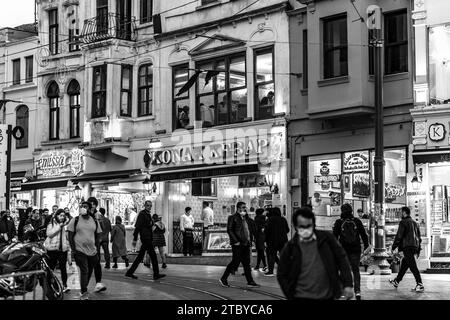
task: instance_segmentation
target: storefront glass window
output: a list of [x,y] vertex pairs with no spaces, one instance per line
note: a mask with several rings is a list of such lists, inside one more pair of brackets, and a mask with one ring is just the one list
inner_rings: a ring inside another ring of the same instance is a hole
[[430,104],[447,104],[450,100],[450,53],[450,26],[444,25],[429,28],[429,80]]

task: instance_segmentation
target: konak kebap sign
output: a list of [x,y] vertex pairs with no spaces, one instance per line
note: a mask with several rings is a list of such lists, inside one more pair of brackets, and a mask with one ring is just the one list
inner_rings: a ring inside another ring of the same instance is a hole
[[84,171],[84,158],[83,151],[78,149],[74,149],[72,150],[56,150],[48,151],[44,152],[38,156],[35,160],[35,170],[37,177],[49,178],[61,176],[76,176]]

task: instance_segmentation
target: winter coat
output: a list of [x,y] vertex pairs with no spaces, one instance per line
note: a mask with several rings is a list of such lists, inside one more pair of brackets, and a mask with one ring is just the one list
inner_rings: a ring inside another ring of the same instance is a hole
[[288,241],[287,235],[290,230],[286,219],[281,216],[275,215],[268,218],[266,225],[265,232],[265,239],[268,247],[276,249],[281,250]]
[[[229,236],[231,245],[238,243],[242,244],[246,244],[246,242],[243,223],[243,219],[239,213],[235,213],[234,215],[229,216],[227,224],[227,232]],[[250,238],[250,243],[247,243],[251,246],[255,236],[256,230],[256,226],[254,221],[247,215],[243,218],[247,220],[246,221],[248,226]]]
[[111,233],[112,253],[113,258],[121,257],[127,255],[126,240],[126,232],[125,228],[123,224],[115,224],[112,229]]
[[[353,287],[353,281],[351,267],[345,252],[333,235],[329,232],[316,230],[315,232],[319,253],[329,277],[331,287],[333,292],[333,296],[337,299],[341,296],[343,287]],[[291,300],[294,298],[298,279],[301,273],[302,259],[302,254],[299,242],[299,237],[297,233],[287,244],[281,252],[277,274],[277,278],[281,288],[286,297]]]
[[[70,250],[70,247],[68,239],[68,233],[64,225],[61,229],[59,224],[55,222],[50,222],[47,227],[46,231],[47,237],[44,243],[45,248],[49,251],[61,251],[66,252]],[[60,248],[60,244],[62,244],[62,248]],[[60,241],[62,237],[62,242]]]
[[353,244],[345,244],[341,243],[347,253],[351,254],[360,255],[362,250],[361,245],[361,239],[366,250],[369,246],[368,236],[363,224],[360,219],[355,217],[352,213],[342,213],[341,218],[336,221],[333,228],[333,233],[337,239],[339,239],[342,231],[342,225],[346,219],[353,219],[354,222],[357,228],[358,233],[360,238],[360,241]]
[[258,250],[264,250],[265,248],[265,234],[264,232],[266,224],[266,216],[264,215],[260,215],[255,217],[254,222],[255,220],[256,230],[256,234],[255,238],[256,248]]
[[140,237],[141,242],[148,241],[152,242],[153,236],[153,232],[152,228],[154,223],[151,214],[146,211],[147,210],[144,210],[140,211],[136,220],[134,233],[133,234],[133,240],[136,241],[139,235]]
[[414,248],[420,254],[422,240],[421,239],[420,229],[417,223],[409,216],[404,218],[400,221],[399,227],[392,246],[392,250],[399,249],[400,252],[407,248]]

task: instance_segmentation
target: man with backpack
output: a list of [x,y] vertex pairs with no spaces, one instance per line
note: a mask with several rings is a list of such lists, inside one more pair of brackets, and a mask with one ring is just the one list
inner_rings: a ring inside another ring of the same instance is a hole
[[89,300],[89,294],[87,288],[94,268],[98,262],[99,258],[97,250],[99,241],[99,235],[102,233],[101,228],[96,220],[90,214],[92,207],[89,202],[83,202],[80,207],[79,212],[79,216],[71,220],[68,225],[67,229],[69,236],[69,243],[74,254],[75,261],[80,271],[80,285],[81,289],[80,296],[80,300]]
[[352,269],[354,280],[354,288],[356,300],[361,300],[361,290],[360,286],[361,278],[359,269],[362,249],[361,248],[361,239],[365,250],[369,247],[368,237],[363,224],[359,218],[354,217],[352,206],[347,203],[341,206],[341,218],[336,221],[332,232],[339,241],[347,254]]
[[396,289],[409,267],[415,278],[416,286],[411,290],[417,292],[424,292],[424,288],[421,277],[415,258],[420,255],[421,247],[421,238],[420,229],[417,223],[410,217],[410,209],[407,207],[402,207],[402,220],[400,221],[398,230],[392,246],[392,251],[398,248],[398,251],[403,251],[404,257],[401,262],[399,273],[395,279],[389,281]]

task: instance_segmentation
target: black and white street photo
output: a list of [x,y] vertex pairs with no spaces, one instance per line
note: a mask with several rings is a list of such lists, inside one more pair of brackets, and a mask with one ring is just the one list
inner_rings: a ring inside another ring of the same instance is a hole
[[171,313],[180,319],[243,316],[273,317],[293,300],[291,313],[312,301],[337,304],[388,301],[450,300],[450,0],[5,0],[0,2],[0,309],[5,300],[50,300],[55,307],[60,301],[154,301],[176,302]]

